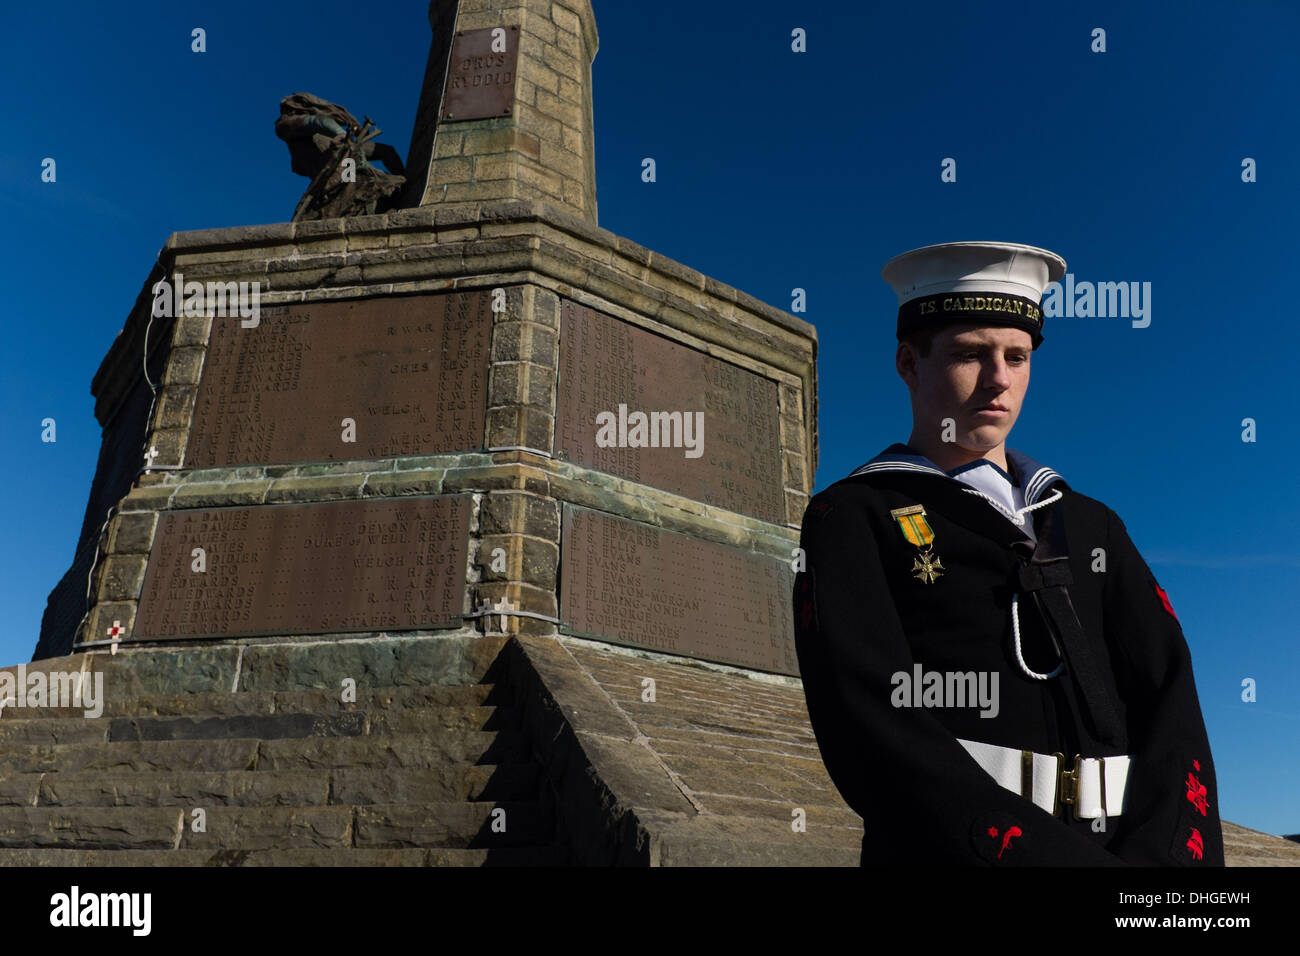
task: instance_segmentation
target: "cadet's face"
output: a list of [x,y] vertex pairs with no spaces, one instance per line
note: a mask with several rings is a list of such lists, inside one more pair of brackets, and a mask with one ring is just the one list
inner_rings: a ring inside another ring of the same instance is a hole
[[[919,424],[931,424],[937,436],[942,430],[944,418],[954,419],[956,445],[978,454],[1001,445],[1018,418],[1029,381],[1033,338],[1021,329],[961,325],[946,328],[935,336],[929,356],[900,356],[900,369],[912,392],[913,404]],[[1000,410],[984,410],[988,405],[1000,406]]]

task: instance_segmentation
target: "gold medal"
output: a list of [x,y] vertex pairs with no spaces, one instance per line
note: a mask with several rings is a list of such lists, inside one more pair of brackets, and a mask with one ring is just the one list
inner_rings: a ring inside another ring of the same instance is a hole
[[914,561],[913,571],[918,572],[912,575],[925,583],[933,583],[943,573],[944,569],[938,556],[933,554],[928,550],[922,552]]
[[924,507],[918,504],[901,508],[891,509],[890,514],[896,520],[906,540],[919,549],[919,553],[914,559],[913,576],[925,583],[934,583],[945,570],[939,557],[933,553],[934,532],[926,519]]

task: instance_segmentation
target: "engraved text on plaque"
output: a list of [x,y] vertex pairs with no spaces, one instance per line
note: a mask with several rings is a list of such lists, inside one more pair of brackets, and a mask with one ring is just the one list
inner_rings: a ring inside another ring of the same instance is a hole
[[[570,461],[768,521],[784,522],[777,382],[615,318],[566,300],[563,304],[556,425],[556,452]],[[618,426],[602,436],[596,421],[602,412]],[[636,434],[634,413],[644,415],[649,427]],[[654,441],[657,447],[645,447],[640,438]]]
[[566,505],[563,523],[560,614],[567,631],[655,650],[792,675],[798,674],[791,605],[793,573],[786,561],[664,530],[587,509]]
[[495,117],[510,114],[514,105],[519,38],[517,25],[458,32],[453,43],[441,119],[455,121]]
[[[214,318],[184,463],[188,468],[250,464],[279,464],[431,454],[482,449],[492,320],[489,291],[406,297],[387,297],[262,308],[260,324],[250,329],[229,318]],[[355,442],[344,441],[344,418],[353,420]]]
[[[460,626],[464,610],[470,503],[465,495],[430,498],[272,505],[169,512],[160,517],[133,636],[145,638],[319,633]],[[195,549],[201,548],[203,571],[196,570]]]

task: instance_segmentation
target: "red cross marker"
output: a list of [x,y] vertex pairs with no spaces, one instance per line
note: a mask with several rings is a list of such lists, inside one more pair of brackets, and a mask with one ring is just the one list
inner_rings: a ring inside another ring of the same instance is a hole
[[115,620],[110,628],[107,629],[107,633],[109,637],[114,638],[122,634],[124,629],[120,625],[120,620]]

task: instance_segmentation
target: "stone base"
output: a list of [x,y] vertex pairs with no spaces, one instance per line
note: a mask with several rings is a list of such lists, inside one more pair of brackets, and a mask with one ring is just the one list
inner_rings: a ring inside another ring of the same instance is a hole
[[[567,637],[462,636],[287,642],[210,647],[133,649],[52,659],[24,668],[27,672],[103,674],[103,713],[90,719],[80,710],[8,706],[0,712],[0,865],[839,865],[858,865],[862,822],[841,800],[821,762],[798,680],[708,665]],[[1300,845],[1224,822],[1228,865],[1300,865]],[[349,677],[357,682],[356,702],[340,703],[339,687]],[[192,830],[193,809],[205,809],[206,833]],[[806,833],[790,827],[796,807],[804,810]],[[496,809],[505,811],[505,832],[491,829]]]

